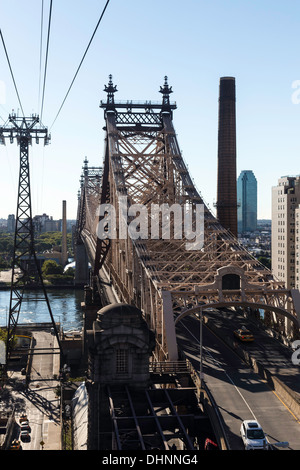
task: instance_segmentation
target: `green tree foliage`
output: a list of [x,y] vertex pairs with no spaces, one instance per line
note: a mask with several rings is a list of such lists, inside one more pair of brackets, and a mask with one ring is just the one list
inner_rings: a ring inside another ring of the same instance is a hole
[[43,263],[42,270],[42,274],[45,276],[60,274],[63,274],[63,267],[57,263],[53,260],[47,260]]
[[3,254],[13,255],[14,241],[13,234],[5,233],[0,233],[0,253]]
[[[6,345],[7,339],[7,329],[3,328],[0,328],[0,341],[3,341]],[[15,347],[17,342],[17,341],[14,335],[11,340],[12,342],[12,347]]]
[[69,276],[74,277],[75,275],[75,269],[71,267],[69,267],[65,272],[64,274],[67,276]]
[[[60,247],[62,243],[62,233],[58,231],[56,232],[47,232],[35,235],[35,248],[37,253],[42,253],[46,251],[51,251],[55,247]],[[0,233],[0,255],[6,259],[7,257],[11,258],[13,254],[14,244],[14,234],[10,233]],[[67,248],[69,253],[72,253],[72,234],[68,232],[67,237]]]
[[[73,285],[74,275],[74,270],[70,267],[65,274],[63,269],[64,268],[53,260],[49,259],[44,262],[42,269],[42,275],[50,284],[61,285],[68,284]],[[36,253],[42,255],[46,252],[50,253],[60,248],[62,243],[62,233],[58,231],[54,232],[47,232],[35,235],[35,245]],[[14,234],[10,233],[0,233],[0,270],[12,268],[14,244]],[[69,254],[72,255],[72,233],[67,233],[67,249]]]
[[11,264],[7,261],[0,255],[0,267],[1,271],[3,269],[9,269],[11,265],[9,265]]
[[[38,235],[35,239],[35,246],[36,250],[38,253],[42,253],[45,251],[49,251],[53,249],[53,247],[60,247],[62,243],[62,233],[60,232],[46,232]],[[69,252],[72,252],[72,234],[68,233],[67,236],[67,248]]]
[[7,335],[7,331],[5,329],[1,328],[0,329],[0,340],[4,341],[5,343],[6,341]]
[[42,267],[42,274],[45,279],[53,285],[66,285],[68,284],[73,285],[74,275],[75,270],[73,268],[69,268],[65,273],[62,266],[58,264],[53,260],[46,260]]
[[271,259],[265,256],[259,256],[258,259],[261,263],[269,269],[271,269]]

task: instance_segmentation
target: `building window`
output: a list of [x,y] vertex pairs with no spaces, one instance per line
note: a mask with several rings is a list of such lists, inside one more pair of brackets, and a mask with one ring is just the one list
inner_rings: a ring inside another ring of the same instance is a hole
[[126,349],[120,349],[116,350],[116,373],[119,374],[124,374],[128,373],[128,350]]

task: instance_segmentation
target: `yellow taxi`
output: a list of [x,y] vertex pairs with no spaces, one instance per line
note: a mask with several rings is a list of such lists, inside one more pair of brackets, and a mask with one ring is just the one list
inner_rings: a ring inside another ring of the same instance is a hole
[[252,333],[247,329],[244,327],[241,328],[234,331],[234,336],[240,340],[241,341],[246,342],[250,342],[254,341],[254,337]]
[[19,440],[15,439],[14,439],[12,443],[11,442],[10,450],[21,450],[21,444]]

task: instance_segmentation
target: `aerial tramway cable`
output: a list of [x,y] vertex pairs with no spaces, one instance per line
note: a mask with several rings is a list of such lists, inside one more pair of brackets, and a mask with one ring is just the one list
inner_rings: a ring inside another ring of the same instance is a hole
[[42,0],[41,11],[40,33],[40,48],[39,67],[39,83],[38,102],[38,109],[40,109],[40,103],[41,85],[42,65],[42,57],[43,37],[43,27],[44,7],[44,0]]
[[90,40],[81,60],[79,65],[74,76],[67,92],[60,107],[56,116],[50,128],[50,131],[56,121],[62,109],[71,89],[77,76],[91,44],[93,40],[97,30],[103,17],[110,0],[107,0],[103,10],[96,26]]
[[0,34],[6,57],[10,71],[14,85],[17,96],[19,103],[23,116],[25,116],[24,113],[20,98],[18,90],[12,69],[7,50],[2,32],[1,28],[0,30]]
[[50,7],[48,25],[47,43],[46,50],[46,54],[45,63],[44,76],[43,87],[42,100],[40,116],[40,117],[42,121],[43,110],[44,104],[45,88],[47,71],[48,59],[49,44],[50,34],[51,23],[52,13],[52,0],[50,2]]
[[[101,22],[110,0],[107,0],[93,33],[77,69],[69,87],[60,107],[50,128],[52,128],[58,117],[64,105],[73,85],[90,47],[96,33]],[[43,90],[42,94],[40,118],[42,119],[44,105],[45,91],[48,60],[50,33],[52,14],[52,0],[51,0],[50,5],[47,40],[46,53],[43,83]],[[15,89],[20,107],[23,115],[25,117],[23,108],[18,90],[7,50],[2,32],[0,28],[0,34],[6,57]],[[43,20],[44,2],[42,1],[41,23],[40,44],[40,66],[39,89],[39,101],[40,99],[41,77],[42,46],[43,26]]]

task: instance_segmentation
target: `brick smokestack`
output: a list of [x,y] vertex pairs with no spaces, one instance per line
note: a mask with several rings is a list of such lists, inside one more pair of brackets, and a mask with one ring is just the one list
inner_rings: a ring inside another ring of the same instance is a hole
[[218,172],[217,195],[217,218],[223,227],[230,230],[233,235],[237,236],[237,190],[236,167],[236,105],[235,82],[235,78],[231,77],[220,77],[219,94],[219,117],[218,140]]

